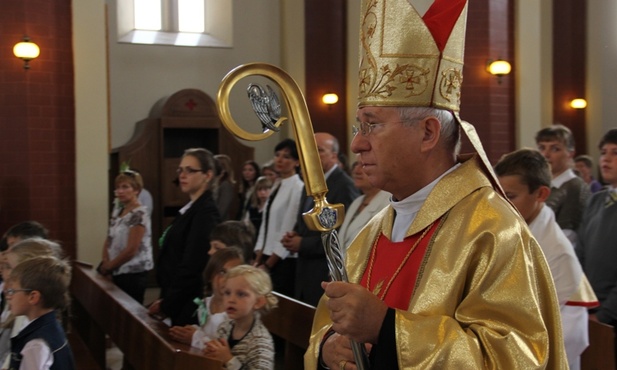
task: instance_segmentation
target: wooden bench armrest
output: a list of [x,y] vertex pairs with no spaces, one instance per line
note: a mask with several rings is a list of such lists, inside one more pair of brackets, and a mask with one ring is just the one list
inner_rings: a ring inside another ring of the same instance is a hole
[[[195,349],[188,345],[171,340],[168,333],[168,326],[148,315],[147,309],[133,299],[111,282],[97,273],[90,264],[75,263],[73,269],[73,275],[70,287],[70,292],[79,305],[79,315],[88,317],[74,317],[74,321],[83,321],[76,326],[84,326],[92,328],[92,323],[83,323],[89,320],[96,324],[96,329],[90,331],[97,331],[91,343],[93,347],[101,346],[100,332],[104,332],[119,348],[127,362],[131,364],[134,368],[147,370],[156,368],[167,369],[178,369],[197,368],[206,370],[213,369],[222,369],[222,363],[205,358]],[[83,338],[84,334],[79,333],[88,345],[88,338]]]

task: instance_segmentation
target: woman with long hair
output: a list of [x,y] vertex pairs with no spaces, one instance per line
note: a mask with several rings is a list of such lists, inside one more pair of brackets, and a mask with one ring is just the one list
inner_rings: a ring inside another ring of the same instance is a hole
[[161,289],[160,299],[154,302],[150,307],[149,313],[161,317],[170,317],[172,325],[183,325],[196,323],[196,319],[193,314],[195,310],[194,298],[201,295],[203,291],[202,272],[208,262],[209,236],[213,228],[222,221],[210,189],[210,184],[214,177],[215,165],[215,160],[211,152],[202,148],[192,148],[185,151],[177,170],[181,191],[189,196],[190,202],[180,210],[179,214],[168,228],[164,232],[159,241],[161,249],[157,270],[157,279]]
[[212,187],[214,198],[220,214],[223,221],[234,218],[236,209],[234,209],[234,214],[231,214],[232,206],[234,202],[235,186],[236,181],[231,159],[228,155],[222,154],[218,154],[214,156],[216,169],[215,185]]
[[256,162],[252,160],[248,160],[243,164],[242,171],[242,180],[240,184],[238,193],[239,197],[239,211],[237,217],[240,221],[243,218],[250,205],[252,194],[254,193],[255,185],[257,180],[260,176],[260,167]]

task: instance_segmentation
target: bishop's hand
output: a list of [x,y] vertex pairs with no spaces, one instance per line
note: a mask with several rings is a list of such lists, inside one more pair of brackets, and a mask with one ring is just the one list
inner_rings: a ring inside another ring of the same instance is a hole
[[326,296],[329,298],[327,304],[332,322],[332,327],[334,331],[358,342],[373,343],[377,343],[380,330],[388,308],[385,303],[365,288],[357,284],[338,282],[322,282],[322,287],[325,291]]

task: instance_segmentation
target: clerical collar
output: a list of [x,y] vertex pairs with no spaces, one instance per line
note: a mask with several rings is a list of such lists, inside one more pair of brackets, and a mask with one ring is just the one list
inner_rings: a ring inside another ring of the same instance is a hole
[[552,179],[551,184],[551,186],[555,188],[559,188],[566,182],[576,177],[577,177],[573,170],[572,169],[568,169],[556,177]]
[[396,213],[393,226],[392,235],[392,242],[399,242],[403,240],[410,226],[430,193],[439,181],[445,176],[459,167],[462,163],[457,163],[452,167],[441,175],[436,179],[415,193],[400,201],[396,201],[390,196],[390,203]]

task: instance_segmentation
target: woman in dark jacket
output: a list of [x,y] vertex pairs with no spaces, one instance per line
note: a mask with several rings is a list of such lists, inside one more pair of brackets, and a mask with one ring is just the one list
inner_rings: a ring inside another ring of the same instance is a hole
[[177,171],[181,191],[189,195],[191,201],[179,211],[180,213],[164,233],[160,240],[161,249],[157,269],[157,278],[161,291],[160,299],[154,302],[150,307],[149,312],[154,315],[169,317],[173,326],[196,323],[194,298],[203,296],[202,272],[208,262],[209,238],[210,231],[221,221],[219,213],[210,189],[210,183],[214,176],[214,158],[211,152],[202,148],[193,148],[185,151]]

